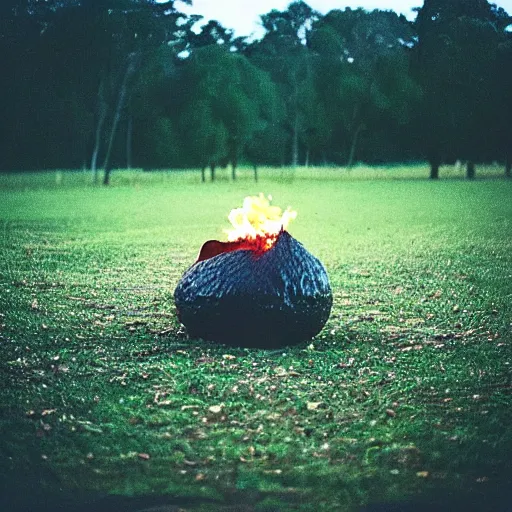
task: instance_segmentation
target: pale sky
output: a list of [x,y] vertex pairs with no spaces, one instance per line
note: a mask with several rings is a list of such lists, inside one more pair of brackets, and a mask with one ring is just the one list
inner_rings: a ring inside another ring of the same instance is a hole
[[[205,23],[212,18],[218,21],[226,28],[235,30],[235,36],[248,36],[252,34],[261,35],[258,29],[259,15],[264,14],[273,9],[285,10],[291,0],[193,0],[193,6],[188,6],[177,0],[175,5],[179,10],[188,14],[202,14],[205,18]],[[324,15],[332,9],[343,9],[347,7],[355,8],[362,7],[367,10],[378,9],[391,9],[398,13],[403,13],[408,19],[414,19],[415,14],[411,8],[420,7],[424,0],[306,0],[306,3]],[[508,13],[512,15],[512,0],[493,0],[497,5],[504,8]]]

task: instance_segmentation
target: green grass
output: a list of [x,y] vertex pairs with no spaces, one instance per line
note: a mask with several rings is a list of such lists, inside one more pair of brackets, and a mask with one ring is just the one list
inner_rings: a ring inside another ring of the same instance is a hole
[[[376,503],[458,503],[467,496],[482,510],[501,500],[512,484],[511,342],[512,310],[512,182],[496,178],[498,169],[486,169],[487,178],[469,182],[459,179],[425,180],[426,167],[335,172],[328,170],[262,170],[257,185],[246,170],[234,184],[221,172],[217,183],[199,184],[199,173],[114,172],[112,188],[93,187],[87,173],[0,174],[0,376],[3,390],[0,399],[0,487],[12,507],[48,494],[72,503],[106,494],[146,497],[144,503],[154,503],[157,496],[170,496],[186,510],[234,510],[228,507],[241,502],[250,510],[353,510]],[[180,276],[194,260],[201,244],[211,238],[224,239],[228,213],[248,194],[271,193],[277,205],[299,211],[289,231],[325,264],[333,287],[334,307],[325,329],[312,342],[274,352],[230,348],[188,338],[177,322],[172,295]],[[456,171],[445,169],[440,177],[460,178]]]

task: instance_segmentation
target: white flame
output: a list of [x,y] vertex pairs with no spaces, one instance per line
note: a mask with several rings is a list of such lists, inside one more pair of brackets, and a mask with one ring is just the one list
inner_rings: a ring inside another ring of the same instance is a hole
[[271,237],[277,235],[282,229],[286,229],[290,221],[296,218],[297,212],[289,208],[283,212],[279,207],[270,205],[272,198],[270,195],[266,198],[261,192],[258,196],[249,196],[244,199],[242,208],[233,209],[229,214],[228,219],[234,228],[227,231],[229,241],[235,241],[241,239],[254,239],[258,237]]

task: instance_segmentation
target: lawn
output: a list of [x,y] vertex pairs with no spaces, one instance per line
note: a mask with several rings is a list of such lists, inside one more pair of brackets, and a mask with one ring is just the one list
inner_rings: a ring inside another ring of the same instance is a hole
[[[146,509],[199,511],[348,510],[422,510],[506,510],[512,501],[512,334],[512,182],[496,177],[492,168],[485,178],[465,182],[448,168],[437,183],[426,179],[426,167],[352,171],[262,170],[257,184],[248,171],[233,183],[220,173],[218,182],[201,184],[198,172],[114,172],[111,188],[90,185],[90,174],[66,172],[0,175],[0,479],[1,510],[139,510]],[[300,345],[273,351],[239,349],[188,338],[176,318],[172,293],[183,272],[192,264],[203,241],[214,238],[224,240],[228,213],[247,196],[259,193],[272,194],[275,204],[299,211],[288,231],[326,265],[335,300],[328,324],[316,338]]]

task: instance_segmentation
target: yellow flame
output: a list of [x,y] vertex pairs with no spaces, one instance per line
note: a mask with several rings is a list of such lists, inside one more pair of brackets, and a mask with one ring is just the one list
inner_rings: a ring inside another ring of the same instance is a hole
[[242,239],[255,239],[258,237],[268,238],[271,247],[273,240],[280,231],[287,228],[290,221],[296,218],[297,212],[289,208],[283,212],[278,206],[271,206],[272,196],[265,197],[261,192],[258,196],[249,196],[244,199],[242,207],[234,209],[230,212],[228,219],[234,228],[227,230],[229,241],[236,241]]

